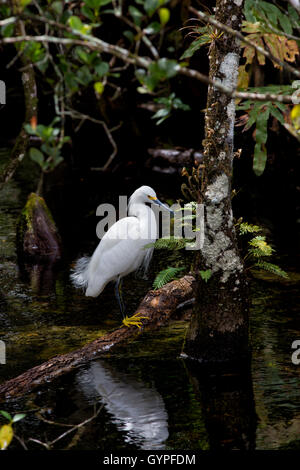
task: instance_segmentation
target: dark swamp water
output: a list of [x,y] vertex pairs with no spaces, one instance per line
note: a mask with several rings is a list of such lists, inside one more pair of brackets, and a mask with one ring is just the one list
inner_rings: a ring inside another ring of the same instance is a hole
[[[52,423],[77,424],[89,419],[98,411],[97,415],[83,426],[56,442],[54,449],[96,449],[100,450],[171,449],[201,450],[222,448],[238,449],[300,449],[300,366],[292,363],[292,342],[300,337],[300,273],[297,267],[297,256],[281,256],[281,266],[290,273],[290,280],[281,280],[271,275],[257,273],[252,281],[251,298],[252,304],[250,317],[252,352],[251,370],[236,375],[226,374],[211,375],[207,372],[197,370],[180,357],[188,320],[175,320],[159,331],[144,335],[127,346],[118,349],[104,359],[96,360],[21,398],[0,405],[1,410],[26,413],[26,418],[15,425],[16,434],[23,439],[29,449],[43,449],[40,445],[28,439],[37,439],[44,442],[54,440],[69,429]],[[0,382],[13,377],[55,355],[76,349],[119,325],[120,318],[112,287],[108,286],[99,299],[88,299],[70,286],[69,277],[70,262],[82,251],[92,251],[96,242],[84,237],[85,218],[77,226],[75,221],[62,229],[63,239],[68,241],[63,261],[52,279],[47,269],[41,274],[36,270],[29,280],[22,277],[17,266],[15,250],[15,229],[17,217],[30,187],[25,186],[20,178],[19,183],[10,183],[0,194],[0,339],[6,342],[7,363],[0,366]],[[123,283],[128,310],[132,311],[150,287],[156,271],[172,261],[159,253],[155,254],[149,280],[142,280],[130,275]],[[76,206],[78,196],[73,192],[68,199],[53,202],[52,211],[57,205]],[[14,439],[10,449],[22,449],[20,442]],[[96,209],[99,201],[89,200],[89,210]],[[128,189],[120,188],[119,194],[128,193]]]

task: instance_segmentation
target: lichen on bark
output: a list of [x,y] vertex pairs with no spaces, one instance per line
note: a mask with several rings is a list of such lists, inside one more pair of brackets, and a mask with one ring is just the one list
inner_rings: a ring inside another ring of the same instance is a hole
[[[184,350],[188,356],[206,362],[234,361],[248,355],[248,321],[247,282],[244,276],[243,264],[240,258],[233,221],[231,202],[231,189],[234,137],[235,101],[229,96],[222,93],[213,86],[209,86],[205,118],[204,161],[203,177],[199,185],[199,202],[205,205],[205,240],[202,249],[198,252],[194,266],[197,278],[196,303]],[[210,47],[210,78],[232,89],[236,88],[237,82],[240,48],[239,41],[224,32]],[[242,2],[230,0],[226,1],[217,0],[215,19],[239,31],[242,18]],[[204,282],[199,274],[201,270],[210,269],[212,274],[208,282]]]

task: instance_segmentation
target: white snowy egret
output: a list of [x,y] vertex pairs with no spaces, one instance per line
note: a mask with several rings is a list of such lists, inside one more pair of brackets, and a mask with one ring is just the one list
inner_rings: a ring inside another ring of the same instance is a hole
[[146,203],[154,203],[172,212],[170,208],[159,201],[154,190],[148,186],[141,186],[132,195],[129,200],[128,209],[128,217],[121,219],[112,225],[102,238],[93,254],[91,258],[85,257],[81,258],[77,261],[71,277],[73,283],[76,287],[85,289],[85,295],[95,297],[101,294],[107,284],[111,281],[116,281],[116,285],[115,292],[123,318],[123,323],[127,326],[133,325],[140,326],[140,320],[142,317],[137,314],[130,318],[124,316],[124,306],[121,291],[121,282],[123,277],[132,272],[142,268],[146,271],[149,265],[153,252],[153,247],[145,248],[145,246],[156,241],[158,233],[155,215],[151,208]]

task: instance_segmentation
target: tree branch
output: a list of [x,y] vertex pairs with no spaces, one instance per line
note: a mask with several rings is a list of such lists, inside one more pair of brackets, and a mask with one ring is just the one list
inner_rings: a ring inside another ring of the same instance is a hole
[[[8,37],[0,39],[0,44],[10,44],[24,41],[45,42],[68,45],[78,45],[83,47],[87,47],[92,50],[96,50],[114,55],[124,61],[133,65],[137,65],[143,68],[148,69],[152,61],[147,58],[136,56],[125,49],[118,46],[114,46],[96,38],[78,33],[84,39],[59,38],[59,37],[43,35],[39,36],[31,36],[27,35],[16,37]],[[289,104],[296,104],[300,103],[300,96],[299,98],[293,95],[283,95],[271,93],[257,93],[241,92],[233,90],[221,84],[221,82],[212,80],[207,76],[195,70],[178,65],[177,72],[178,74],[187,76],[191,78],[196,79],[208,85],[212,85],[225,94],[234,98],[241,99],[250,99],[254,101],[276,101]]]
[[60,115],[68,115],[75,119],[80,119],[81,121],[80,126],[84,121],[88,120],[96,124],[100,124],[102,126],[113,149],[112,153],[108,158],[106,162],[102,167],[96,168],[91,168],[92,170],[97,171],[105,171],[109,166],[115,157],[118,150],[117,145],[111,134],[113,131],[117,130],[121,127],[122,123],[118,125],[111,129],[109,129],[105,121],[94,118],[86,114],[81,113],[73,109],[69,108],[63,112],[59,112]]
[[233,29],[226,25],[221,23],[209,15],[201,11],[199,11],[192,7],[188,7],[190,11],[195,14],[201,19],[209,23],[219,29],[239,39],[246,44],[247,44],[255,49],[260,53],[274,62],[275,62],[298,78],[300,78],[300,71],[283,61],[282,61],[276,57],[270,52],[259,46],[246,37],[241,33]]

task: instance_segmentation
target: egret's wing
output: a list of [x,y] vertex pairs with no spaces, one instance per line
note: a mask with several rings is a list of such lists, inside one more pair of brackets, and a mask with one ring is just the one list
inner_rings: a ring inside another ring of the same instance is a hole
[[123,240],[133,239],[137,239],[139,236],[139,220],[135,217],[126,217],[118,221],[110,227],[101,240],[98,246],[100,252],[108,252]]
[[110,281],[116,279],[119,275],[124,276],[133,271],[137,270],[143,262],[147,252],[143,249],[146,243],[151,243],[152,240],[142,239],[141,224],[138,218],[134,217],[127,217],[115,223],[106,233],[100,242],[93,255],[89,264],[88,271],[88,287],[85,295],[97,296],[101,293],[106,284]]
[[122,259],[123,250],[129,249],[138,237],[139,235],[139,220],[135,217],[126,217],[118,221],[109,229],[101,240],[92,257],[89,268],[89,275],[92,276],[97,271],[109,271],[113,272],[114,266],[117,269],[115,257],[119,254]]

